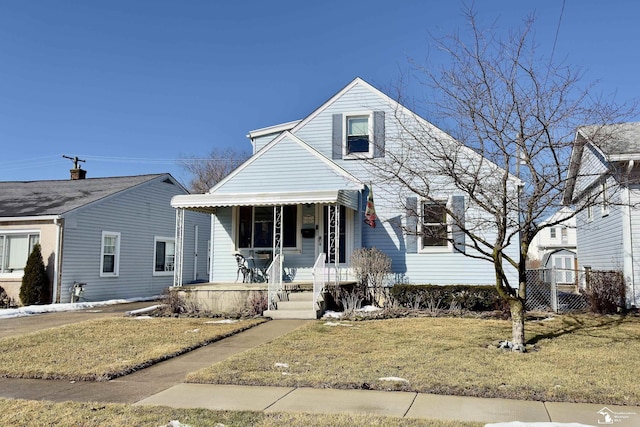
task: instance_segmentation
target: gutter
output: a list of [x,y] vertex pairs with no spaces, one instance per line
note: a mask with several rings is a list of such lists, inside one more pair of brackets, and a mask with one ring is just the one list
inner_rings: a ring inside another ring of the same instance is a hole
[[64,218],[60,217],[55,219],[54,218],[54,223],[57,227],[56,235],[55,258],[54,264],[55,266],[53,284],[53,288],[52,303],[59,303],[60,301],[62,277],[62,250],[63,244],[64,222]]
[[629,238],[631,257],[631,279],[632,305],[637,308],[636,294],[635,287],[635,274],[633,262],[634,257],[633,248],[633,233],[631,211],[631,202],[630,198],[631,192],[629,186],[630,181],[629,177],[635,165],[635,161],[630,159],[627,168],[627,190],[629,194],[626,207],[628,211],[629,231],[630,229]]
[[8,217],[0,217],[0,223],[9,222],[14,222],[35,221],[47,221],[54,222],[54,224],[56,220],[63,218],[59,215],[44,215],[40,216],[30,216]]

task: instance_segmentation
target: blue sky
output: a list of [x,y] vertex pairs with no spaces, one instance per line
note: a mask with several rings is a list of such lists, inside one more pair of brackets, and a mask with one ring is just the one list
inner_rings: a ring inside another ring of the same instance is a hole
[[[3,154],[0,169],[0,182],[68,178],[71,162],[61,155],[86,157],[83,167],[93,177],[169,172],[186,184],[189,177],[174,161],[181,156],[204,156],[213,148],[251,148],[246,135],[251,130],[303,118],[357,76],[387,92],[403,75],[409,78],[407,97],[428,98],[428,89],[419,84],[408,59],[430,67],[447,62],[431,44],[429,35],[442,36],[466,28],[459,1],[289,1],[261,1],[69,0],[0,0],[0,145]],[[550,0],[530,1],[482,0],[475,5],[481,22],[488,25],[496,20],[500,29],[516,28],[528,13],[536,12],[536,36],[541,53],[550,52],[559,26],[554,58],[585,68],[584,84],[599,79],[599,91],[622,102],[640,97],[639,58],[640,27],[636,24],[640,5],[635,1],[564,0]]]

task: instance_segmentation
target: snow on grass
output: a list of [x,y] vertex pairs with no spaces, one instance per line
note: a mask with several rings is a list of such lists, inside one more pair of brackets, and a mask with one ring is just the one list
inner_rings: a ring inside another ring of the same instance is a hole
[[409,383],[409,381],[403,378],[399,377],[392,376],[390,377],[382,377],[378,379],[381,381],[402,382]]
[[236,323],[239,321],[236,319],[221,319],[223,320],[209,321],[203,322],[206,324],[227,324]]
[[91,302],[67,303],[43,305],[33,305],[10,309],[0,309],[0,319],[7,318],[11,318],[35,315],[47,313],[83,310],[113,305],[136,302],[152,301],[160,299],[162,296],[155,296],[153,297],[109,300],[105,301]]

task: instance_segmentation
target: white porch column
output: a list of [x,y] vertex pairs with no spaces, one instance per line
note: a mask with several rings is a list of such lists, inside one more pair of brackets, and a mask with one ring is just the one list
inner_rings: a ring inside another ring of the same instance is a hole
[[329,215],[329,220],[328,222],[329,226],[328,235],[329,241],[328,243],[329,261],[332,262],[335,270],[335,279],[336,285],[340,280],[339,274],[340,254],[340,206],[336,204],[328,207]]
[[184,237],[184,208],[177,208],[176,211],[175,250],[174,273],[173,286],[183,286],[183,259]]

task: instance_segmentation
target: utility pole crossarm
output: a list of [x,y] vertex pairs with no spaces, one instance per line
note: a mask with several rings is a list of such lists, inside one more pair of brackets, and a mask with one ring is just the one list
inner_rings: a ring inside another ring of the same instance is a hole
[[74,169],[78,169],[81,168],[78,163],[81,162],[86,162],[86,160],[80,159],[77,156],[73,157],[72,157],[64,155],[61,157],[68,159],[69,159],[74,162]]

